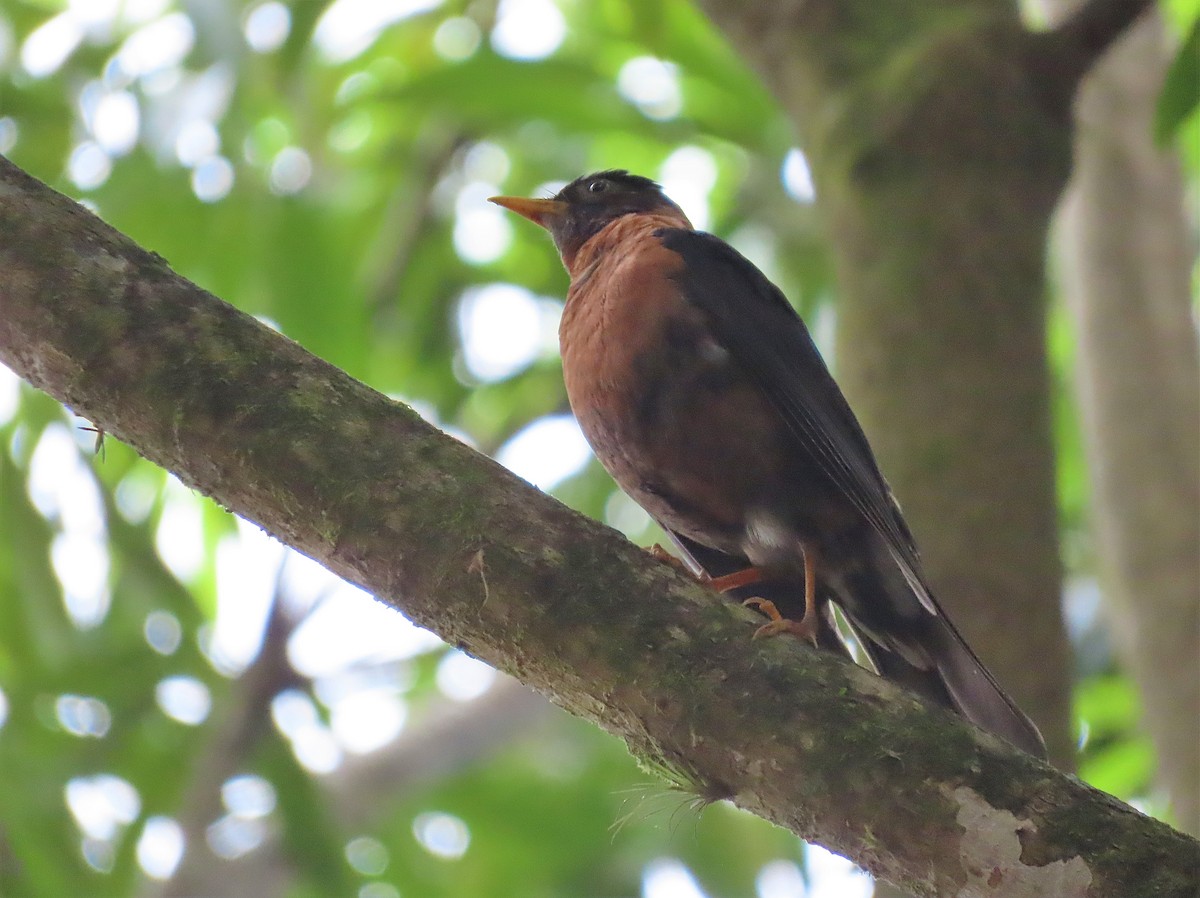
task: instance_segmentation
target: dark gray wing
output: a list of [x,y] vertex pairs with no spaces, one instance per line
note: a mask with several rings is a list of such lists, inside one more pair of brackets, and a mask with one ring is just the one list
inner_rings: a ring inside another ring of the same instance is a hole
[[714,235],[681,229],[665,229],[657,233],[665,246],[685,260],[677,280],[689,300],[708,315],[715,336],[767,397],[787,425],[799,450],[840,490],[883,539],[920,601],[933,614],[939,613],[921,576],[914,540],[876,463],[863,431],[826,366],[805,325],[778,288],[746,258]]

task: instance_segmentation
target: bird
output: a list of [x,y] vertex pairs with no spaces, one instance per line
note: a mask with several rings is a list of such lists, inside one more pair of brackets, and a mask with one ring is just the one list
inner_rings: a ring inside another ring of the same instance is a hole
[[778,287],[732,246],[713,234],[699,231],[656,181],[619,168],[578,177],[549,198],[495,196],[489,200],[547,229],[571,279],[559,329],[564,382],[570,406],[596,457],[620,487],[662,527],[700,578],[760,609],[770,619],[755,636],[791,632],[821,648],[850,656],[832,613],[836,604],[875,671],[1035,756],[1046,757],[1041,734],[972,651],[932,593],[912,534],[857,420],[801,319]]

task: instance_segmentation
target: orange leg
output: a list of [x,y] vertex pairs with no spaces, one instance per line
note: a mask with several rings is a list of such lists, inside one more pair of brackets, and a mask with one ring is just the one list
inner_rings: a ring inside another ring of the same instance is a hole
[[726,592],[740,587],[754,584],[760,582],[763,578],[763,572],[758,568],[753,566],[743,570],[713,578],[708,581],[710,586],[719,592]]
[[762,571],[754,566],[717,577],[712,577],[704,573],[696,574],[680,559],[666,550],[660,544],[655,544],[648,550],[652,557],[681,571],[719,592],[723,592],[760,582],[763,578]]
[[769,637],[784,633],[790,633],[816,646],[820,625],[820,621],[815,592],[815,561],[813,552],[802,547],[804,562],[805,592],[805,614],[799,622],[787,619],[782,616],[773,602],[764,599],[752,598],[747,600],[742,604],[757,608],[769,617],[771,621],[757,629],[753,636],[754,639]]

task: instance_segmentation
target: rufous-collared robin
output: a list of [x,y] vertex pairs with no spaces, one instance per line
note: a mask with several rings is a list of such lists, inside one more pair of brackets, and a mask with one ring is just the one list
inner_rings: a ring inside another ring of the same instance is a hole
[[930,591],[909,530],[862,431],[801,320],[782,294],[754,265],[721,239],[694,229],[680,208],[650,179],[612,169],[576,179],[548,200],[498,196],[492,200],[549,230],[572,280],[559,330],[565,383],[572,410],[598,458],[620,486],[656,520],[715,587],[751,598],[771,619],[758,633],[793,632],[823,647],[844,652],[829,603],[839,605],[875,670],[1035,755],[1046,755],[1040,732],[998,685],[954,627]]

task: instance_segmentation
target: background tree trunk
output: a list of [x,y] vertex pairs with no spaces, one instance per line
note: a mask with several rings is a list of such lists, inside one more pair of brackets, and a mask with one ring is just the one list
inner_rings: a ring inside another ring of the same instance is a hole
[[[1152,119],[1165,72],[1173,56],[1157,15],[1133,29],[1085,83],[1078,103],[1079,131],[1077,164],[1058,222],[1062,285],[1077,332],[1076,377],[1092,486],[1092,517],[1103,588],[1117,648],[1140,689],[1145,721],[1158,755],[1158,784],[1169,797],[1180,826],[1200,834],[1200,375],[1190,282],[1195,250],[1182,204],[1183,178],[1175,154],[1152,145]],[[1075,5],[1056,1],[1047,5],[1059,8]]]

